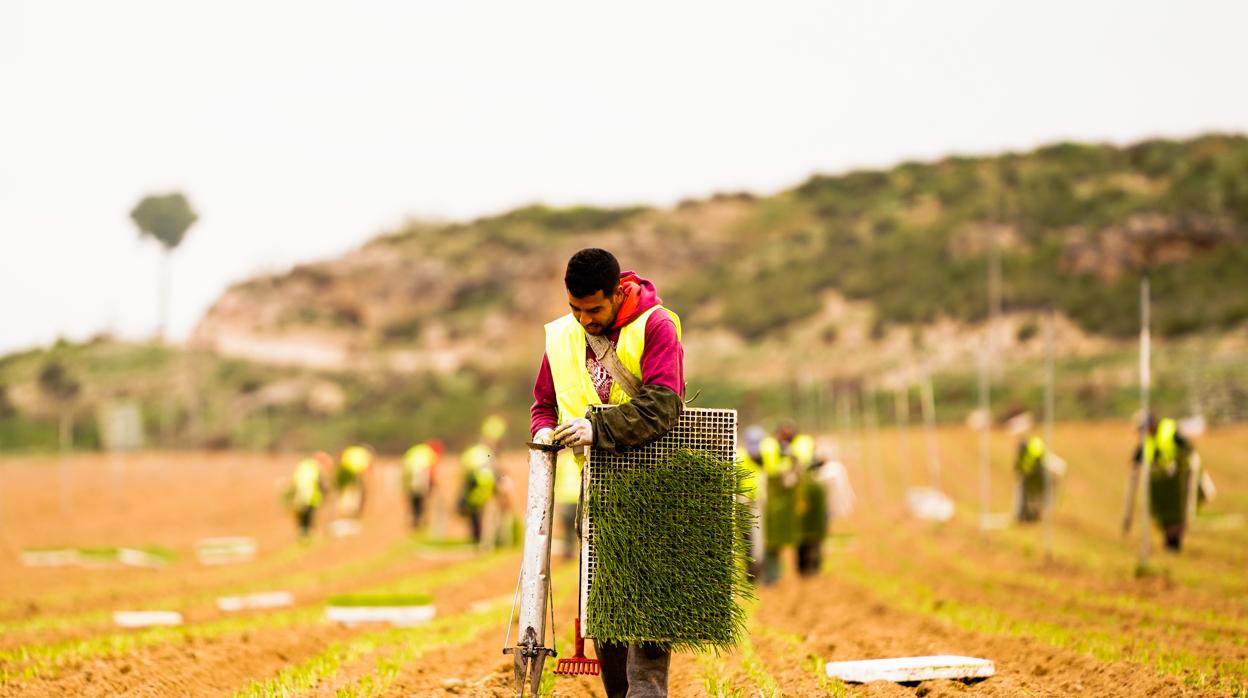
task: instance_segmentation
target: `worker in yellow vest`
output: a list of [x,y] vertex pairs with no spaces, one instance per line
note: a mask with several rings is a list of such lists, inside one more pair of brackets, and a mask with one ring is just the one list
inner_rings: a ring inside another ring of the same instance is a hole
[[762,427],[754,425],[745,429],[742,436],[742,443],[738,448],[738,460],[748,474],[740,484],[745,498],[750,504],[753,515],[753,526],[746,534],[749,540],[751,555],[747,565],[747,576],[752,582],[757,582],[761,576],[765,550],[764,531],[765,533],[763,508],[766,500],[766,478],[764,474],[762,451],[762,443],[766,436],[766,432]]
[[760,446],[763,468],[766,474],[765,533],[766,542],[763,569],[763,583],[772,584],[779,580],[781,572],[781,555],[784,547],[793,546],[797,550],[799,574],[809,574],[818,570],[821,559],[822,542],[826,531],[826,520],[814,531],[807,515],[810,509],[810,488],[817,486],[810,481],[809,471],[814,461],[815,445],[812,437],[799,433],[795,425],[786,421],[778,427],[775,436],[763,439]]
[[1046,455],[1046,445],[1039,436],[1031,435],[1020,441],[1016,456],[1014,470],[1018,485],[1016,512],[1016,520],[1020,523],[1032,523],[1040,520],[1046,508],[1046,482],[1048,470],[1045,465]]
[[406,451],[402,460],[402,471],[404,490],[407,496],[413,529],[418,528],[424,524],[426,505],[431,497],[436,477],[436,466],[442,454],[442,443],[436,439],[431,439],[413,446]]
[[317,510],[322,506],[326,492],[325,473],[332,466],[332,457],[326,452],[317,452],[313,456],[301,459],[293,472],[291,485],[288,491],[291,508],[295,514],[298,528],[301,536],[306,538],[310,533]]
[[1163,532],[1166,549],[1176,553],[1180,551],[1187,526],[1198,507],[1212,491],[1212,483],[1202,471],[1200,459],[1193,446],[1179,432],[1178,423],[1171,418],[1159,419],[1150,414],[1142,422],[1143,439],[1134,453],[1128,488],[1127,507],[1123,523],[1124,536],[1129,530],[1132,523],[1139,468],[1148,467],[1150,515]]
[[561,528],[561,557],[565,560],[571,560],[577,549],[577,536],[578,522],[581,500],[581,481],[583,465],[566,449],[558,454],[554,492],[556,515]]
[[357,519],[362,515],[366,496],[366,480],[370,477],[369,473],[374,459],[374,454],[370,446],[364,445],[352,445],[343,450],[339,460],[335,479],[338,492],[338,507],[340,516]]
[[462,495],[460,501],[460,511],[468,520],[472,539],[475,544],[484,549],[491,549],[495,542],[496,532],[493,527],[493,515],[490,509],[495,496],[498,476],[493,464],[493,452],[487,445],[478,443],[465,450],[461,456],[461,465],[463,477]]
[[[680,343],[680,321],[677,315],[663,307],[653,283],[630,271],[621,272],[617,259],[605,249],[589,248],[578,251],[568,262],[564,279],[570,313],[545,325],[545,351],[534,387],[535,402],[531,410],[531,433],[535,442],[558,443],[579,450],[588,447],[610,451],[643,445],[662,437],[676,425],[684,405],[683,350]],[[643,642],[624,644],[595,642],[607,696],[666,696],[671,652],[656,644]],[[618,405],[613,409],[590,413],[589,406],[600,404]]]

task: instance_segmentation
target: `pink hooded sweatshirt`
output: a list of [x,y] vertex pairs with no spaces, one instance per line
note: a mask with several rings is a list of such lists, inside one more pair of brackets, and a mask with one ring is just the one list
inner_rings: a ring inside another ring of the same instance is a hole
[[[664,312],[655,312],[648,317],[645,330],[645,347],[641,362],[643,385],[660,385],[670,389],[680,396],[684,396],[683,349],[678,338],[674,321]],[[618,341],[620,329],[633,321],[647,310],[662,303],[652,282],[640,277],[631,271],[623,271],[620,282],[625,294],[617,319],[608,337],[613,343]],[[554,428],[558,423],[558,411],[555,388],[547,356],[544,353],[534,388],[535,401],[531,409],[531,435],[546,427]],[[607,403],[613,382],[606,370],[601,367],[587,345],[586,350],[586,366],[594,381],[600,400]]]

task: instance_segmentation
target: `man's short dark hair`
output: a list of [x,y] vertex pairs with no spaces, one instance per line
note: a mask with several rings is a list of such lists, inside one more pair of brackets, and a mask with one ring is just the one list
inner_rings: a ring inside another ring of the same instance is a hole
[[614,294],[619,284],[620,268],[618,261],[610,252],[599,248],[587,248],[579,251],[569,260],[565,276],[565,285],[569,293],[576,298],[583,298],[601,291],[606,298]]

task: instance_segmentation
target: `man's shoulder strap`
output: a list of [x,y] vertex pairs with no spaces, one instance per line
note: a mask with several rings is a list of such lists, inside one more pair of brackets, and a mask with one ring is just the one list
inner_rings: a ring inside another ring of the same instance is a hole
[[586,333],[586,339],[597,360],[631,400],[641,393],[642,380],[630,372],[623,366],[615,350],[615,346],[607,337],[600,335],[593,335]]

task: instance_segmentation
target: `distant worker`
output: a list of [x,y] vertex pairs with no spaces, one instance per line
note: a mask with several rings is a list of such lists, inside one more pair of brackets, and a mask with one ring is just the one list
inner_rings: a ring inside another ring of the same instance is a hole
[[1151,413],[1142,420],[1143,439],[1133,454],[1123,526],[1124,535],[1130,530],[1134,513],[1140,467],[1147,467],[1150,515],[1164,533],[1166,549],[1178,553],[1181,549],[1184,535],[1199,503],[1212,496],[1212,481],[1202,474],[1200,457],[1188,440],[1181,435],[1176,420],[1168,418],[1159,420]]
[[475,544],[484,549],[491,549],[494,543],[493,514],[490,510],[494,500],[498,477],[493,465],[493,452],[484,444],[478,443],[465,450],[461,456],[462,482],[462,491],[459,508],[462,515],[468,519],[472,539]]
[[404,490],[407,496],[410,510],[412,528],[420,528],[424,523],[427,504],[431,498],[436,479],[436,467],[443,449],[441,442],[436,439],[431,439],[426,442],[414,445],[405,452],[402,461],[402,471]]
[[762,454],[761,450],[762,442],[766,437],[766,432],[762,427],[756,425],[745,428],[742,437],[742,443],[738,450],[738,460],[749,474],[741,484],[745,499],[749,502],[753,516],[753,527],[745,533],[749,541],[750,557],[747,567],[747,577],[753,582],[758,582],[761,576],[765,549],[763,504],[766,499],[766,479],[763,473]]
[[766,542],[763,565],[763,584],[774,584],[781,575],[781,555],[785,547],[799,548],[799,568],[802,568],[802,554],[810,555],[809,545],[803,542],[803,516],[806,507],[805,486],[806,472],[814,459],[814,441],[810,436],[798,433],[795,425],[785,422],[778,428],[775,436],[763,439],[760,446],[763,469],[766,475],[766,491],[764,534]]
[[1009,430],[1019,439],[1014,464],[1014,469],[1017,485],[1015,500],[1015,520],[1024,524],[1038,522],[1044,517],[1057,491],[1058,486],[1065,471],[1065,463],[1049,450],[1043,439],[1033,432],[1034,425],[1030,412],[1024,412],[1009,420]]
[[[545,325],[545,350],[534,386],[535,401],[531,409],[531,433],[536,443],[559,443],[577,450],[591,446],[608,452],[645,445],[663,437],[677,424],[684,405],[683,350],[680,343],[681,330],[679,316],[663,307],[654,284],[630,271],[621,272],[617,259],[609,252],[598,248],[580,249],[567,263],[564,281],[569,312]],[[605,693],[611,698],[626,696],[667,696],[671,651],[658,644],[646,642],[612,643],[595,641]],[[590,405],[613,404],[612,410],[590,411]]]
[[326,492],[325,473],[332,465],[332,457],[326,452],[317,452],[312,456],[301,459],[293,472],[292,480],[288,493],[291,508],[295,514],[300,535],[305,538],[309,536],[314,522],[316,512],[323,503]]
[[357,519],[362,515],[366,497],[366,480],[370,477],[369,473],[374,457],[371,447],[364,445],[352,445],[342,451],[336,472],[335,481],[338,492],[338,511],[340,516]]

